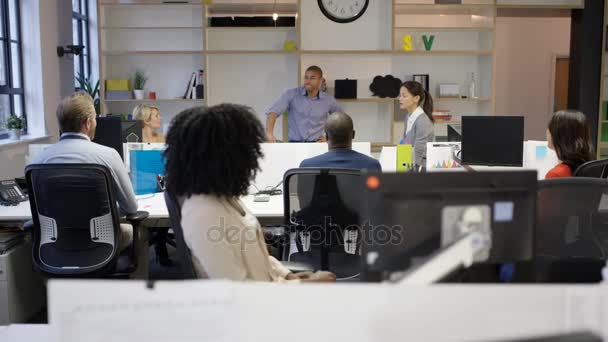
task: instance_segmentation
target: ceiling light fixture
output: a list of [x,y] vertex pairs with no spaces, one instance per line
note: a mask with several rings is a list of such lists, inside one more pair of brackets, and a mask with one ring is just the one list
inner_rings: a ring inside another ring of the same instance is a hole
[[277,12],[276,11],[276,0],[275,0],[273,6],[273,13],[272,17],[275,22],[276,22],[279,16]]

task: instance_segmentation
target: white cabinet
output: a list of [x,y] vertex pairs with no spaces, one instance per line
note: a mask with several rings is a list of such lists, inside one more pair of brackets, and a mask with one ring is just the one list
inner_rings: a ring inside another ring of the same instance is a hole
[[7,252],[0,255],[0,325],[6,325],[14,323],[24,323],[41,310],[44,304],[45,294],[45,290],[43,281],[40,275],[34,271],[32,265],[31,244],[28,238],[26,241],[12,248]]

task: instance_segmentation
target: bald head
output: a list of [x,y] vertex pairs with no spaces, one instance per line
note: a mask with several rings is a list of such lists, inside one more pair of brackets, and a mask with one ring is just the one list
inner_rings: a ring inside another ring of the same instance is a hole
[[340,112],[336,112],[329,115],[325,125],[325,129],[330,149],[343,148],[352,148],[352,141],[354,137],[354,129],[353,122],[350,116],[345,113]]

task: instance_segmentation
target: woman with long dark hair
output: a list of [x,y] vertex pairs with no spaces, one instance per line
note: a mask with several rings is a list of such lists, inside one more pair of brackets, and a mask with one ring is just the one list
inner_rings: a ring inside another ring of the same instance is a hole
[[414,164],[419,167],[426,167],[426,143],[434,141],[434,131],[433,124],[434,120],[432,115],[433,111],[433,100],[430,94],[419,82],[413,81],[407,81],[402,84],[400,91],[399,99],[400,109],[407,111],[405,122],[405,128],[402,143],[407,144],[411,144],[414,150]]
[[563,110],[555,113],[549,123],[546,134],[549,148],[555,151],[560,163],[546,174],[545,178],[571,177],[576,169],[584,163],[594,159],[590,128],[585,116],[582,112],[574,110]]
[[262,156],[261,144],[265,139],[264,130],[260,122],[247,106],[222,104],[210,107],[196,107],[182,111],[173,119],[166,141],[166,188],[177,196],[185,198],[182,208],[182,225],[185,241],[191,251],[194,268],[200,278],[281,282],[289,280],[302,281],[335,281],[335,275],[329,272],[310,272],[292,273],[268,253],[259,222],[239,198],[247,194],[250,183],[259,168],[259,160]]

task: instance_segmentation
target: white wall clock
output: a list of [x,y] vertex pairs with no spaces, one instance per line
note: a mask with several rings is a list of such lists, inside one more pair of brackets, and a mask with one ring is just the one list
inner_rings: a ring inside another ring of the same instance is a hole
[[368,7],[369,0],[318,0],[319,7],[324,15],[331,20],[338,23],[348,23],[356,20],[362,16]]

